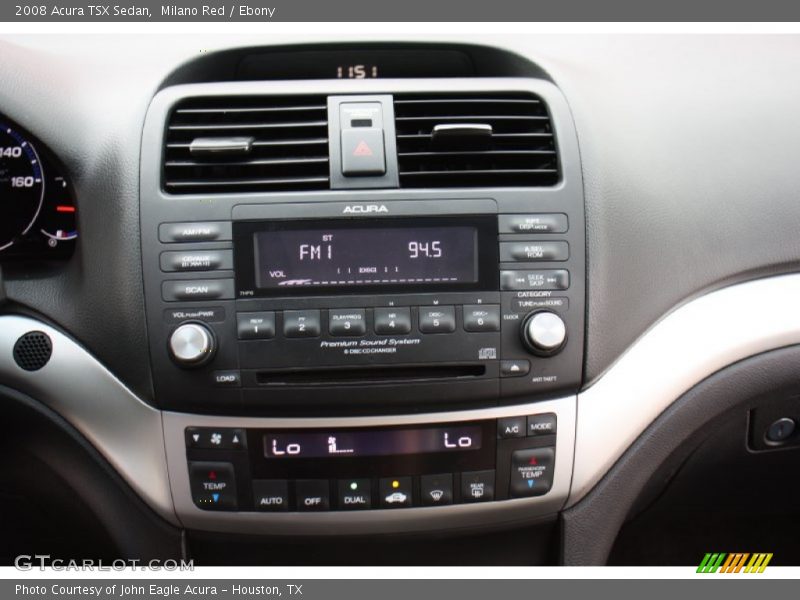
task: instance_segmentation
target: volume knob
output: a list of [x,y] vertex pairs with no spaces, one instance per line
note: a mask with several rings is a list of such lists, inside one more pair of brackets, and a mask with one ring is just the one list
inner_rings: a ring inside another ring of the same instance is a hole
[[178,365],[185,367],[199,367],[208,362],[214,355],[216,348],[216,344],[214,336],[210,329],[204,324],[195,322],[188,322],[180,325],[174,330],[169,339],[168,346],[171,357]]
[[522,332],[522,339],[526,346],[532,353],[542,356],[548,356],[557,353],[564,345],[566,341],[566,325],[561,317],[551,311],[541,311],[530,314],[523,323]]

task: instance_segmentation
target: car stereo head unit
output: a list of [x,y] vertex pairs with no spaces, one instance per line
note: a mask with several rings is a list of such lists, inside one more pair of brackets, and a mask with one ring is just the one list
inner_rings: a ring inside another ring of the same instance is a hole
[[321,416],[393,414],[479,408],[559,397],[577,391],[581,382],[584,326],[585,250],[583,191],[574,129],[565,102],[553,84],[530,80],[450,81],[448,96],[434,83],[379,81],[325,82],[334,89],[309,96],[322,83],[241,83],[233,88],[211,84],[195,88],[167,88],[153,100],[143,140],[141,215],[146,307],[155,403],[171,410],[259,416]]
[[[480,406],[539,393],[574,390],[579,376],[582,281],[576,282],[575,260],[568,237],[570,222],[566,212],[500,213],[497,201],[489,199],[452,199],[445,201],[402,201],[374,203],[318,202],[235,205],[228,220],[160,223],[162,328],[159,388],[170,398],[192,396],[192,405],[215,404],[227,409],[276,414],[337,414]],[[216,267],[219,278],[198,277],[196,271]]]
[[489,291],[498,289],[497,215],[483,216],[458,216],[410,217],[389,219],[377,217],[340,220],[279,220],[234,222],[233,229],[237,295],[241,297],[259,297],[362,294],[387,294],[421,292]]

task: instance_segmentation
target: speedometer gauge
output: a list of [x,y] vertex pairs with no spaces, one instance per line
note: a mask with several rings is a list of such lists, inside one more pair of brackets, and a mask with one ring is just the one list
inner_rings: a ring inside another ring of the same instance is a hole
[[44,196],[44,180],[41,162],[35,148],[20,134],[12,128],[0,122],[0,251],[12,246],[18,238],[27,234],[37,220],[42,207]]

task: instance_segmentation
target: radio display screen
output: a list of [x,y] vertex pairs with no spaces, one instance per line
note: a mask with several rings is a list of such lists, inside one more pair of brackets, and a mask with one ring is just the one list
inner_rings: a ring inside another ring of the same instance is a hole
[[352,293],[427,292],[498,289],[498,250],[496,217],[455,217],[382,218],[243,222],[234,224],[237,283],[240,297],[257,296],[315,295]]
[[480,450],[482,443],[482,427],[478,425],[457,425],[453,426],[395,430],[337,430],[312,432],[273,432],[267,431],[263,433],[264,456],[269,459],[304,458],[348,458],[400,455],[409,455]]
[[280,287],[344,286],[371,286],[383,284],[408,284],[473,283],[477,281],[477,231],[473,226],[442,227],[353,229],[341,228],[260,232],[255,234],[257,287],[264,289]]

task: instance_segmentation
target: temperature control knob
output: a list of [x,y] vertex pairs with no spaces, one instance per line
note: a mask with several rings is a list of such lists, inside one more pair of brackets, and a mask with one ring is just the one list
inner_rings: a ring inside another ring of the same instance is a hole
[[550,356],[561,350],[566,342],[566,325],[561,317],[551,311],[540,311],[530,314],[524,321],[522,327],[522,339],[526,347],[534,354],[541,356]]
[[196,322],[187,322],[180,325],[174,330],[169,339],[168,346],[171,357],[178,365],[188,368],[198,367],[210,361],[216,350],[216,343],[212,331],[204,324]]

